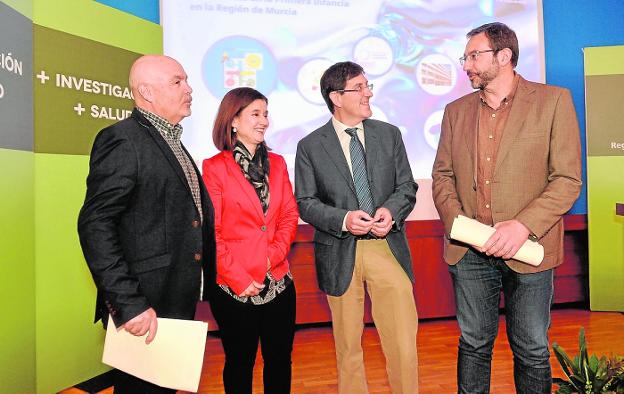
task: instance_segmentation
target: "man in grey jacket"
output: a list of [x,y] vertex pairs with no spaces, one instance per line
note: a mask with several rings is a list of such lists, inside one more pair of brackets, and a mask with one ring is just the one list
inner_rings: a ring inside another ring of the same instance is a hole
[[365,282],[372,304],[372,315],[380,336],[385,358],[392,393],[416,393],[418,388],[417,351],[416,347],[417,317],[412,285],[413,275],[410,255],[403,224],[415,204],[417,185],[414,181],[400,132],[397,127],[380,121],[368,119],[372,114],[369,101],[372,96],[372,86],[365,77],[362,67],[352,62],[341,62],[330,67],[321,78],[322,95],[333,116],[328,122],[299,142],[296,159],[295,192],[302,219],[315,227],[315,258],[319,288],[327,294],[332,316],[337,357],[339,393],[368,393],[364,368],[361,341],[363,325]]

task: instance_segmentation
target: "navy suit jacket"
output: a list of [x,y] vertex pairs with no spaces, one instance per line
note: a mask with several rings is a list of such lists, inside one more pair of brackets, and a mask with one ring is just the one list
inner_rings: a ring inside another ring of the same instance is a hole
[[171,149],[155,127],[135,109],[130,117],[100,131],[94,142],[91,154],[85,201],[78,218],[78,231],[83,252],[98,291],[95,320],[103,319],[105,325],[110,313],[117,327],[151,307],[162,317],[192,319],[200,293],[201,271],[205,276],[204,286],[214,282],[215,248],[213,207],[196,167],[200,187],[203,218],[200,217],[182,168]]
[[[331,120],[300,141],[298,145],[295,167],[295,192],[301,218],[316,228],[314,237],[316,270],[320,289],[329,295],[340,296],[346,291],[351,280],[355,262],[356,236],[341,229],[346,212],[359,209],[358,203],[352,176]],[[381,121],[368,119],[363,121],[365,137],[367,172],[375,207],[386,207],[391,213],[395,223],[386,238],[393,254],[411,280],[413,276],[410,253],[403,226],[405,220],[415,205],[418,185],[414,181],[399,128]]]

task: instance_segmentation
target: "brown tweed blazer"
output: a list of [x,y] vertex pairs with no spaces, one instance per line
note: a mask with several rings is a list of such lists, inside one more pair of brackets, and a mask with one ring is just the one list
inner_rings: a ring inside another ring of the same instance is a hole
[[[563,224],[562,217],[571,207],[581,190],[581,166],[579,130],[575,111],[570,93],[567,89],[526,81],[521,77],[508,120],[501,139],[492,180],[492,215],[495,223],[515,218],[525,225],[545,250],[545,258],[538,268],[515,260],[509,260],[508,265],[516,272],[525,273],[542,271],[560,265],[563,261]],[[441,135],[432,173],[433,182],[432,191],[435,204],[446,230],[444,257],[447,263],[456,264],[467,251],[467,245],[448,239],[454,217],[460,214],[473,218],[476,212],[475,140],[478,127],[478,108],[480,101],[478,92],[472,92],[447,105],[441,127]]]

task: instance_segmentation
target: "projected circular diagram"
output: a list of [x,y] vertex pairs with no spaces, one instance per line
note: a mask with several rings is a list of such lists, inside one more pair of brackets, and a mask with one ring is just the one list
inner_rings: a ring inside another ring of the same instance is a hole
[[439,110],[432,113],[426,120],[423,129],[423,134],[426,142],[433,150],[437,150],[438,145],[440,137],[442,119],[443,117],[443,110]]
[[251,87],[268,96],[277,83],[277,61],[266,45],[255,39],[244,36],[231,36],[219,40],[209,48],[202,60],[202,76],[207,89],[216,97],[221,97],[229,90],[239,87]]
[[333,64],[328,60],[319,58],[320,59],[313,59],[305,63],[299,70],[297,76],[297,87],[299,92],[304,99],[311,103],[321,105],[325,104],[320,88],[320,79],[324,71]]
[[416,71],[417,82],[422,89],[426,92],[433,95],[444,95],[451,91],[455,85],[457,80],[457,73],[454,62],[446,56],[439,54],[431,54],[424,57],[417,66]]
[[373,36],[369,36],[362,39],[356,43],[353,52],[353,57],[355,62],[362,66],[367,74],[377,76],[383,75],[389,71],[393,64],[394,59],[392,49],[389,43],[383,38]]

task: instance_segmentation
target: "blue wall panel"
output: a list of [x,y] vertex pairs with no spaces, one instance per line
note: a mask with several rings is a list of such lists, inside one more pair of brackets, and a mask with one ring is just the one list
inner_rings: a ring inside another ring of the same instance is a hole
[[131,14],[155,23],[160,24],[159,4],[159,0],[95,0],[98,2]]
[[[585,107],[584,88],[583,47],[618,45],[624,44],[624,1],[618,0],[585,1],[577,0],[543,0],[546,77],[547,83],[569,88],[572,93],[579,121],[583,151],[583,178],[585,183],[586,179],[585,142]],[[584,185],[581,195],[573,207],[570,213],[581,214],[587,214],[586,188]]]

